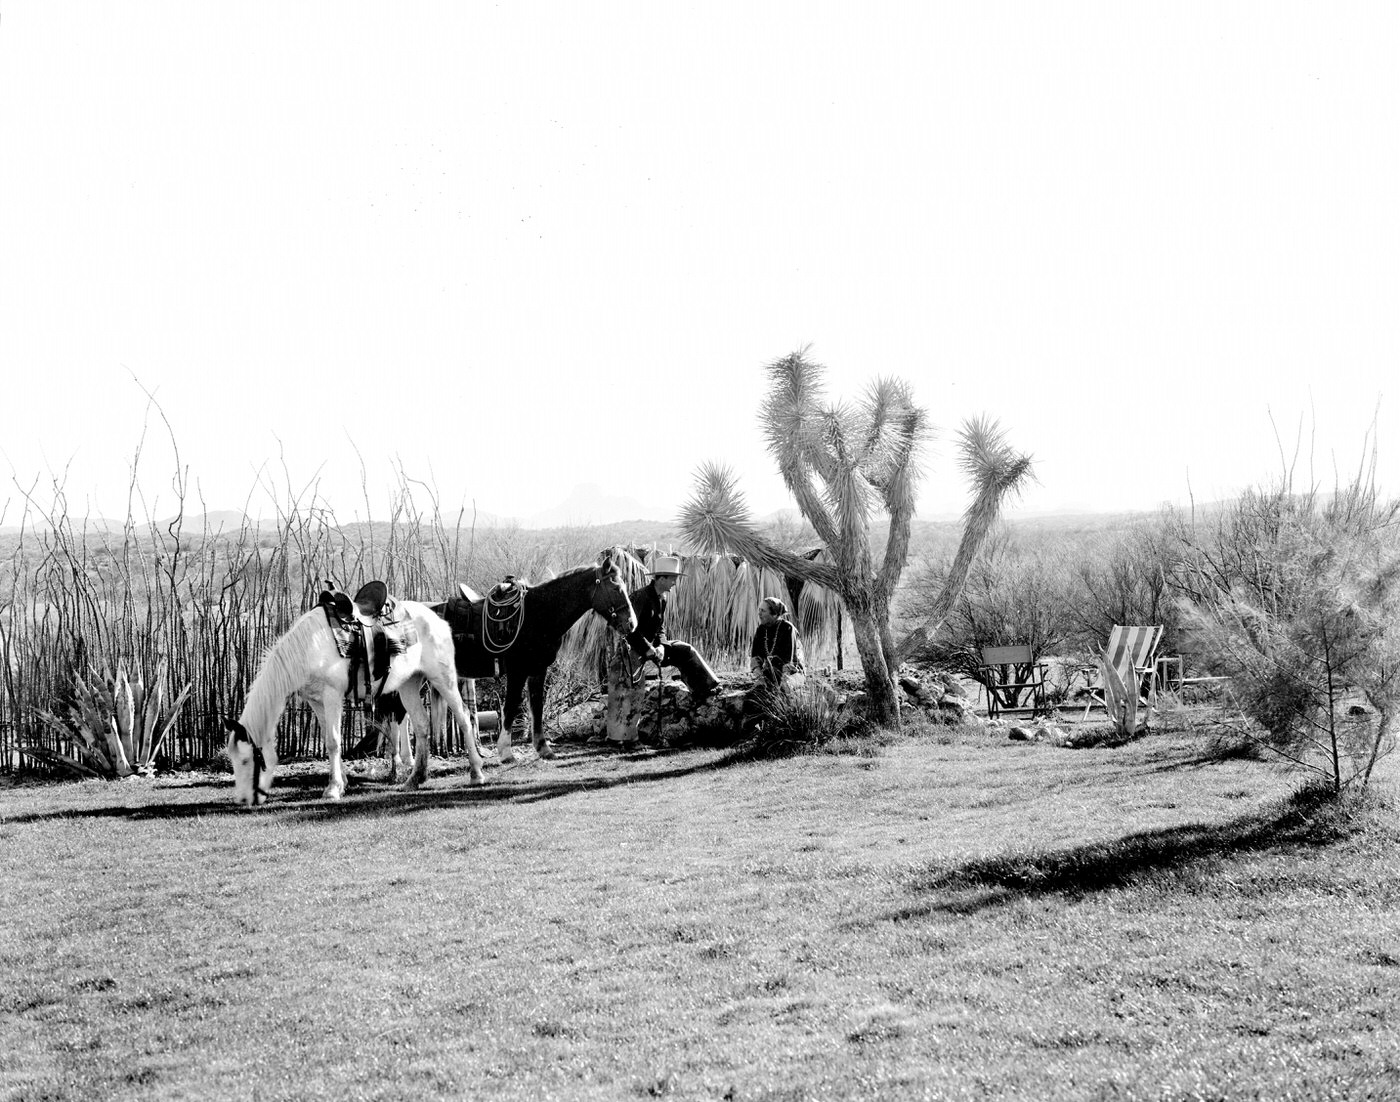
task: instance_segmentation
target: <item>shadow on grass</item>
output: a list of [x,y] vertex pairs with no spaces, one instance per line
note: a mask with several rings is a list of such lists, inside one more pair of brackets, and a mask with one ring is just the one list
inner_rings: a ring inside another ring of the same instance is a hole
[[1074,898],[1128,884],[1155,874],[1222,857],[1269,850],[1293,851],[1323,847],[1345,840],[1364,828],[1369,818],[1357,800],[1338,799],[1322,786],[1307,786],[1286,800],[1223,823],[1187,825],[1133,834],[1118,839],[1061,850],[1010,854],[972,861],[950,869],[934,868],[914,877],[910,888],[920,901],[884,915],[883,919],[898,921],[938,914],[969,914],[1023,899],[1052,895]]
[[[682,750],[671,748],[624,753],[596,746],[570,746],[557,758],[543,763],[532,755],[515,763],[487,769],[485,786],[467,786],[467,765],[432,774],[426,787],[408,792],[388,782],[351,775],[346,796],[337,802],[320,796],[328,781],[328,771],[299,769],[278,772],[271,800],[254,810],[232,804],[232,776],[227,777],[220,800],[145,802],[135,805],[63,809],[3,816],[0,825],[8,826],[59,820],[109,819],[144,820],[180,819],[216,815],[272,815],[290,821],[327,821],[365,816],[399,815],[444,808],[535,803],[630,785],[662,782],[721,770],[743,762],[734,752],[696,762]],[[567,775],[565,770],[613,762],[641,767],[611,775]],[[210,780],[159,791],[173,793],[218,784]]]

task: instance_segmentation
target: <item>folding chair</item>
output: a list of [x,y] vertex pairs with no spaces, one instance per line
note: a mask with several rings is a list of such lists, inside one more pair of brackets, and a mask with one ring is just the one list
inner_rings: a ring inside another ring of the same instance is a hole
[[981,663],[977,671],[977,678],[986,690],[989,719],[1002,713],[1030,711],[1032,717],[1046,710],[1045,697],[1046,665],[1035,660],[1032,647],[1028,644],[981,647]]
[[[1122,673],[1125,681],[1130,673],[1138,679],[1139,687],[1145,686],[1146,692],[1140,694],[1147,701],[1149,720],[1155,700],[1157,684],[1157,653],[1164,631],[1162,626],[1115,626],[1111,630],[1104,660]],[[1098,706],[1107,709],[1102,685],[1091,685],[1083,718],[1087,718],[1091,708]]]

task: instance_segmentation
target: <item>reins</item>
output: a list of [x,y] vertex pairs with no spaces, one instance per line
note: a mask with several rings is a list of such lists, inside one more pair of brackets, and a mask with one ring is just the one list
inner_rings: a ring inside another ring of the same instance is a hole
[[649,658],[637,659],[634,664],[634,657],[629,646],[624,641],[622,645],[626,648],[624,653],[629,671],[628,676],[631,687],[636,687],[644,678],[644,671],[645,665]]

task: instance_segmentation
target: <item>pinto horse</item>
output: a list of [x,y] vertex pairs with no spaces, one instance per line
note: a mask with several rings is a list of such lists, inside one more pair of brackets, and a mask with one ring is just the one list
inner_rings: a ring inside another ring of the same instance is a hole
[[[238,720],[224,720],[228,735],[226,750],[234,769],[234,802],[250,807],[267,798],[277,765],[276,724],[292,694],[313,708],[321,727],[331,770],[325,798],[340,799],[345,789],[341,742],[341,719],[344,699],[350,687],[350,659],[341,656],[324,608],[318,607],[302,615],[265,653]],[[404,600],[398,602],[416,629],[417,641],[391,660],[380,694],[397,692],[417,731],[426,733],[416,740],[415,763],[403,787],[416,788],[427,778],[429,717],[420,695],[425,681],[447,705],[463,733],[470,761],[471,784],[483,783],[482,764],[476,745],[473,718],[465,711],[453,664],[453,639],[447,623],[422,603]]]
[[532,743],[542,758],[554,757],[554,745],[544,738],[543,711],[546,672],[557,656],[565,633],[588,611],[596,612],[615,630],[625,635],[634,630],[637,623],[622,570],[621,551],[612,547],[601,554],[597,563],[575,567],[549,580],[526,588],[521,598],[521,615],[517,630],[506,647],[487,649],[484,630],[471,630],[481,622],[482,602],[458,597],[434,609],[443,609],[455,635],[457,671],[466,680],[492,675],[498,666],[506,680],[503,720],[497,742],[497,759],[503,763],[515,760],[510,736],[527,686],[532,714]]

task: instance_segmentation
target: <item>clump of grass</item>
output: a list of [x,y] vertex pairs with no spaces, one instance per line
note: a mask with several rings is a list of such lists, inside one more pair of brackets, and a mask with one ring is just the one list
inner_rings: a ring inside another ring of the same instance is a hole
[[902,716],[903,735],[917,739],[929,739],[940,745],[952,745],[960,743],[964,737],[982,733],[981,726],[965,716],[959,716],[949,712],[940,712],[933,714],[918,708],[911,708]]
[[822,750],[837,752],[861,752],[856,746],[868,747],[872,735],[879,730],[863,713],[838,703],[831,694],[805,688],[798,690],[783,690],[767,695],[762,702],[759,721],[749,738],[735,751],[738,756],[750,758],[776,758]]
[[1069,749],[1115,748],[1140,740],[1143,736],[1143,731],[1127,732],[1114,722],[1076,728],[1064,745]]
[[1214,760],[1265,760],[1268,756],[1265,746],[1258,737],[1236,723],[1218,727],[1206,737],[1204,755]]

